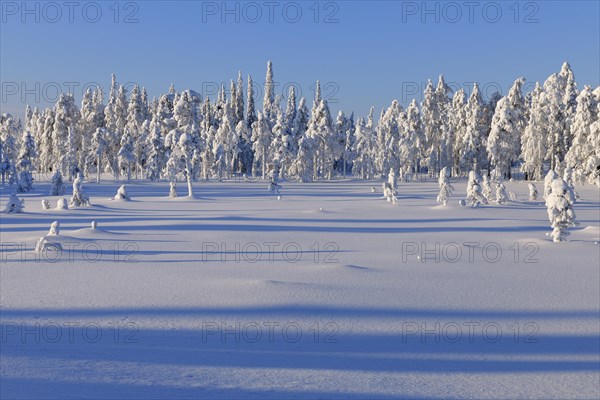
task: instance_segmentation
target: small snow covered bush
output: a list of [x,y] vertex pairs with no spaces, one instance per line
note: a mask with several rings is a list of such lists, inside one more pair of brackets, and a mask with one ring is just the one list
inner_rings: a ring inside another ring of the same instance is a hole
[[565,241],[567,236],[570,234],[567,230],[571,226],[577,225],[576,217],[573,206],[575,200],[573,192],[569,188],[567,183],[563,179],[557,178],[552,183],[551,192],[546,200],[548,217],[551,223],[553,231],[547,235],[551,236],[554,242],[558,242]]
[[43,199],[41,200],[42,208],[45,210],[49,210],[51,206],[49,201],[47,199]]
[[24,200],[20,199],[15,195],[17,194],[12,193],[9,197],[8,201],[5,207],[5,212],[8,213],[21,213],[24,209]]
[[59,221],[55,221],[51,223],[50,229],[48,235],[58,235],[60,232],[60,225]]
[[56,209],[59,210],[64,210],[68,209],[68,203],[66,199],[67,198],[62,198],[58,200],[57,203]]
[[118,190],[117,193],[114,197],[115,200],[130,200],[130,198],[127,193],[126,186],[127,185],[121,185]]

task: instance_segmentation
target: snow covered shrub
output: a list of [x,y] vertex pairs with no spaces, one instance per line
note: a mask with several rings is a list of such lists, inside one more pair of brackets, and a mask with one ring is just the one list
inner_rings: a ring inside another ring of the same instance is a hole
[[56,209],[60,210],[64,210],[68,209],[68,203],[66,199],[67,198],[62,198],[58,200],[57,203]]
[[389,182],[383,182],[382,185],[383,192],[383,196],[387,201],[392,203],[393,205],[397,205],[398,203],[397,194],[396,190],[393,189]]
[[496,200],[497,204],[504,204],[508,201],[508,197],[505,186],[501,180],[499,180],[497,184],[496,193]]
[[552,182],[556,179],[558,178],[558,174],[553,170],[550,170],[547,174],[544,179],[544,192],[543,197],[546,201],[551,192],[552,192]]
[[438,181],[440,189],[439,193],[437,197],[437,202],[446,205],[452,194],[453,188],[449,181],[450,175],[450,171],[448,167],[444,167],[440,172],[439,179]]
[[580,197],[574,188],[573,171],[570,167],[567,167],[564,172],[563,176],[563,180],[565,181],[568,187],[573,193],[575,197],[574,198],[574,199],[579,201]]
[[70,202],[70,206],[77,207],[86,206],[90,206],[89,198],[83,188],[82,182],[84,177],[80,174],[79,174],[73,183],[73,194]]
[[529,194],[529,201],[533,202],[536,201],[537,201],[538,193],[536,186],[532,183],[530,183],[528,184]]
[[50,193],[51,196],[60,196],[64,195],[65,191],[65,187],[64,186],[61,172],[58,169],[53,175],[51,180],[52,184],[52,185]]
[[97,223],[95,220],[91,222],[91,229],[95,230],[96,228],[97,230]]
[[48,233],[48,235],[59,235],[60,231],[60,225],[59,221],[55,221],[51,223],[50,229]]
[[24,200],[20,199],[15,195],[17,194],[12,193],[9,197],[8,201],[5,207],[5,212],[8,213],[20,213],[23,211],[24,207]]
[[491,200],[493,196],[493,191],[491,186],[491,182],[490,178],[486,175],[484,175],[482,182],[482,193],[485,198],[489,200]]
[[127,193],[126,189],[126,185],[121,185],[118,190],[116,195],[114,197],[115,200],[130,200],[130,198]]
[[547,235],[552,237],[554,242],[562,242],[571,233],[567,232],[568,227],[577,225],[575,213],[573,208],[574,200],[574,195],[564,180],[557,178],[552,183],[551,192],[546,201],[548,215],[553,231]]
[[179,195],[177,195],[176,182],[171,180],[170,185],[169,197],[174,198],[175,198]]
[[473,170],[469,172],[467,188],[467,196],[465,200],[467,205],[473,207],[477,207],[481,204],[488,204],[488,200],[482,193],[482,189],[480,184],[481,180],[481,177],[479,173]]
[[397,188],[397,182],[394,170],[392,169],[390,169],[388,176],[388,183],[391,188],[396,192]]
[[41,200],[42,208],[45,210],[49,210],[51,206],[49,201],[47,199],[43,199]]

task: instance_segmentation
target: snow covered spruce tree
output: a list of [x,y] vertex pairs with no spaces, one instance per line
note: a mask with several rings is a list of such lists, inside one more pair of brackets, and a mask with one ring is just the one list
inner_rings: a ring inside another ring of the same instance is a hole
[[598,144],[597,140],[594,136],[598,136],[597,127],[595,133],[592,129],[594,123],[598,118],[598,103],[589,86],[585,86],[577,98],[577,105],[573,120],[571,127],[571,131],[573,135],[573,142],[565,157],[567,168],[572,168],[575,181],[581,183],[587,182],[596,183],[599,150],[597,148]]
[[497,179],[496,194],[496,200],[497,204],[505,204],[508,200],[508,196],[505,185],[504,184],[501,176],[498,175]]
[[446,205],[451,196],[454,189],[450,182],[450,177],[451,173],[449,167],[444,167],[440,172],[438,182],[440,190],[437,197],[437,202]]
[[64,183],[63,182],[62,175],[59,169],[56,169],[56,170],[52,176],[51,181],[51,189],[49,194],[52,196],[60,196],[64,195],[65,191]]
[[544,162],[547,150],[546,145],[544,126],[546,118],[542,98],[542,94],[543,90],[540,84],[536,83],[535,89],[531,92],[528,121],[521,140],[521,158],[523,162],[520,168],[521,172],[525,173],[526,179],[538,181],[542,179]]
[[547,235],[553,238],[553,242],[558,242],[565,241],[567,236],[571,234],[567,231],[569,227],[577,225],[576,218],[573,206],[575,199],[565,181],[559,178],[553,180],[551,184],[552,190],[546,201],[548,217],[551,223],[553,231]]
[[70,207],[77,207],[90,206],[89,198],[87,194],[83,188],[83,175],[80,173],[75,179],[73,183],[73,194],[70,201]]
[[537,201],[538,197],[538,192],[536,187],[533,183],[529,183],[528,185],[529,195],[529,200],[530,202],[534,202]]
[[484,166],[486,157],[485,148],[486,132],[487,128],[485,110],[485,106],[477,84],[474,84],[473,90],[468,100],[466,113],[467,119],[466,131],[461,144],[460,159],[463,170],[478,170]]
[[132,169],[135,168],[135,163],[134,144],[133,139],[128,129],[126,128],[120,142],[121,143],[120,148],[117,154],[120,171],[124,172],[126,177],[126,181],[129,182],[131,181],[132,173]]
[[547,200],[552,192],[552,182],[559,177],[557,173],[554,170],[550,169],[544,179],[544,190],[543,197],[547,202]]
[[466,204],[472,207],[477,207],[482,204],[488,204],[487,198],[482,194],[481,183],[481,177],[479,173],[473,170],[469,174],[467,190]]
[[272,132],[267,117],[261,112],[259,112],[257,121],[252,124],[252,138],[255,164],[260,166],[262,179],[265,179],[267,174],[268,157],[267,157],[272,138]]
[[27,130],[23,132],[21,147],[18,158],[17,163],[18,178],[17,191],[23,193],[32,190],[33,186],[33,177],[32,173],[34,166],[34,161],[37,156],[36,146],[33,138],[30,132]]
[[2,176],[2,185],[4,185],[7,181],[10,186],[16,184],[18,179],[16,167],[17,151],[16,136],[19,132],[20,128],[18,121],[13,118],[10,114],[2,114],[0,117],[0,172]]
[[525,104],[522,92],[522,87],[524,83],[524,78],[519,78],[514,83],[507,96],[502,98],[497,104],[491,123],[491,130],[487,142],[487,149],[491,162],[495,167],[497,173],[509,178],[511,177],[511,166],[519,157],[521,146],[520,136],[525,124]]

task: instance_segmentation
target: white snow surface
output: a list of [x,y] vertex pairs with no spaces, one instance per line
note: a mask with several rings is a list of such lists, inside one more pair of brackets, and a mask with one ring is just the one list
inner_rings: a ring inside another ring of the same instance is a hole
[[[574,205],[580,226],[572,228],[568,242],[554,243],[545,234],[551,231],[543,202],[514,201],[471,208],[458,206],[467,181],[453,182],[455,194],[446,207],[436,204],[437,182],[399,183],[397,208],[379,200],[380,194],[370,192],[374,182],[351,180],[311,183],[282,182],[282,200],[266,191],[264,181],[195,183],[195,197],[168,198],[169,183],[127,183],[132,202],[110,201],[120,184],[107,179],[100,184],[85,182],[92,206],[65,210],[43,210],[39,200],[46,197],[54,204],[59,197],[47,197],[50,183],[35,183],[33,192],[25,194],[24,214],[1,214],[0,320],[1,324],[0,398],[120,399],[239,398],[274,399],[336,398],[341,399],[516,398],[549,399],[600,398],[600,245],[600,197],[596,186],[577,186],[581,199]],[[55,220],[60,221],[61,233],[47,239],[61,243],[65,251],[36,255],[33,246]],[[507,189],[527,199],[527,182],[506,182]],[[7,203],[10,190],[2,187],[0,210]]]

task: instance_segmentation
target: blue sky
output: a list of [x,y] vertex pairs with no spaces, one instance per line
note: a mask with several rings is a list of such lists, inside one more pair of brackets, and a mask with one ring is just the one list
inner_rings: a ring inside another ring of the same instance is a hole
[[97,83],[108,89],[111,73],[115,72],[120,83],[136,82],[146,87],[151,97],[167,91],[172,82],[179,91],[188,88],[210,95],[216,85],[236,78],[238,70],[251,75],[257,84],[263,85],[267,60],[272,60],[279,94],[292,83],[311,101],[313,96],[314,81],[319,79],[334,112],[341,108],[364,116],[372,104],[378,111],[396,98],[406,105],[413,96],[420,100],[422,88],[430,77],[435,81],[441,72],[454,87],[470,88],[472,82],[478,81],[488,95],[497,89],[505,93],[516,77],[524,76],[530,85],[559,70],[563,61],[570,61],[580,88],[585,84],[599,86],[600,56],[599,1],[454,2],[390,1],[324,1],[258,2],[144,1],[115,3],[78,1],[71,7],[68,2],[26,2],[2,1],[0,76],[2,83],[1,110],[21,116],[26,103],[46,107],[56,98],[57,88],[67,91],[71,86],[79,103],[83,85]]

